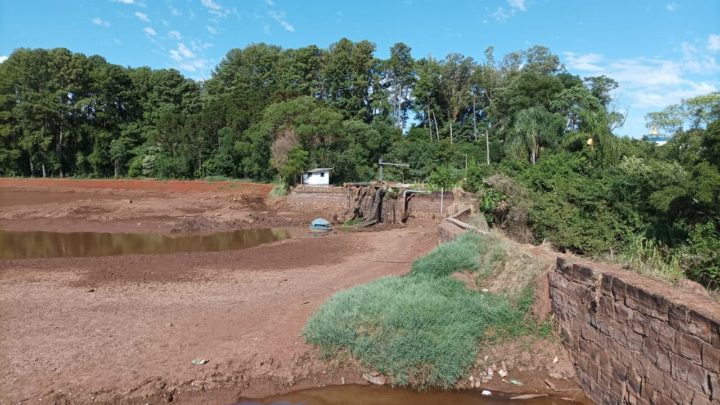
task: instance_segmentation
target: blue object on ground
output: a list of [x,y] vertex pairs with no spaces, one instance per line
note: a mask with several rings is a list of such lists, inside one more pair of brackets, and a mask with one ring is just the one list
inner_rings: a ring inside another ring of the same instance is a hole
[[316,219],[312,221],[310,227],[308,228],[312,231],[331,231],[333,228],[329,221],[323,218],[316,218]]

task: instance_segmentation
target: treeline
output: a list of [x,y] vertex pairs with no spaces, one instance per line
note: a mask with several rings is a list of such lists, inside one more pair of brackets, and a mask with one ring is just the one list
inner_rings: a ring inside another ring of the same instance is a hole
[[666,272],[682,273],[709,286],[720,287],[720,94],[715,93],[686,100],[647,117],[649,126],[672,138],[665,146],[613,136],[613,130],[624,122],[624,115],[614,110],[612,95],[618,84],[605,76],[583,78],[567,73],[558,57],[540,45],[497,58],[489,47],[480,62],[460,54],[414,59],[407,44],[394,44],[387,59],[376,58],[372,42],[342,39],[326,49],[313,46],[290,50],[261,43],[230,51],[206,82],[195,82],[170,69],[128,68],[110,64],[99,56],[87,56],[64,49],[18,49],[0,67],[0,176],[43,176],[197,178],[217,176],[292,183],[302,171],[315,166],[334,167],[333,182],[366,181],[376,176],[378,159],[409,163],[411,168],[387,170],[386,178],[477,191],[489,219],[524,240],[539,242],[546,239],[563,249],[586,254],[619,256]]
[[482,64],[457,53],[442,59],[413,59],[409,46],[400,43],[393,46],[387,61],[375,57],[375,46],[367,41],[354,42],[343,39],[325,49],[312,46],[293,50],[262,44],[231,50],[206,82],[191,81],[176,71],[114,66],[98,56],[89,57],[63,49],[17,49],[0,68],[1,139],[0,175],[45,176],[134,176],[188,178],[222,176],[269,180],[279,176],[289,179],[308,166],[335,167],[335,181],[368,180],[376,170],[375,164],[380,156],[412,163],[412,169],[400,174],[410,180],[425,181],[437,166],[463,166],[467,154],[471,161],[486,161],[486,147],[495,162],[509,154],[537,160],[542,149],[553,144],[564,132],[591,125],[612,125],[623,117],[605,111],[616,83],[605,77],[584,79],[565,73],[558,57],[541,46],[509,54],[497,63],[490,47]]

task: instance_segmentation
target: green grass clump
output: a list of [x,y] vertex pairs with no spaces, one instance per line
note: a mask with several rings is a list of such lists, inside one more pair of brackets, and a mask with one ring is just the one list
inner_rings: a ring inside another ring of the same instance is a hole
[[480,265],[480,256],[481,236],[473,232],[467,232],[451,242],[443,244],[434,249],[431,253],[426,256],[415,261],[412,266],[411,276],[424,276],[439,277],[448,276],[455,272],[467,270],[474,271],[478,269]]
[[307,341],[321,349],[327,356],[350,355],[364,364],[390,377],[394,385],[450,388],[473,364],[480,345],[532,333],[541,334],[548,328],[529,320],[527,314],[532,303],[532,288],[527,288],[517,296],[483,293],[469,289],[461,282],[449,276],[458,271],[483,271],[482,258],[493,259],[496,255],[489,244],[493,238],[468,233],[449,243],[441,245],[414,263],[410,274],[398,277],[387,277],[337,293],[328,300],[310,319],[303,332]]
[[628,245],[623,255],[621,256],[620,261],[638,273],[670,282],[675,283],[684,277],[677,254],[663,250],[661,245],[653,240],[642,237],[635,237]]
[[451,387],[474,362],[479,341],[488,327],[502,328],[506,325],[516,325],[522,322],[524,313],[510,305],[507,299],[469,290],[460,282],[448,277],[438,279],[412,277],[388,277],[338,293],[322,306],[309,321],[304,331],[307,341],[320,347],[326,354],[333,355],[346,350],[354,357],[384,374],[392,377],[393,384],[402,386],[410,384],[420,386]]
[[270,193],[270,197],[278,198],[286,196],[288,193],[288,187],[284,184],[276,183],[273,187]]

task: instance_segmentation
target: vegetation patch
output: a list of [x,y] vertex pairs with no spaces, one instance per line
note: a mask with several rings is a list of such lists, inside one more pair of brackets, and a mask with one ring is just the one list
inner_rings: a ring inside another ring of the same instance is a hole
[[439,246],[428,255],[416,261],[411,272],[405,276],[384,278],[337,293],[326,302],[310,319],[304,330],[306,340],[320,348],[324,354],[331,357],[349,355],[359,360],[365,365],[390,377],[394,385],[449,388],[472,367],[479,347],[508,337],[547,332],[546,326],[536,324],[528,315],[532,300],[532,289],[528,286],[516,294],[501,292],[485,293],[467,288],[465,284],[449,276],[456,272],[469,271],[481,278],[489,276],[497,264],[498,252],[491,246],[493,239],[468,232],[452,242]]

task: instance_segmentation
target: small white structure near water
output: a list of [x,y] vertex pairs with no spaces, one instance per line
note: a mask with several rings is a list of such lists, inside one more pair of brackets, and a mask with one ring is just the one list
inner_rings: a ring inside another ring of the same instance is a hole
[[322,186],[330,184],[330,175],[333,168],[318,168],[309,170],[303,174],[303,184],[309,185],[313,185]]

